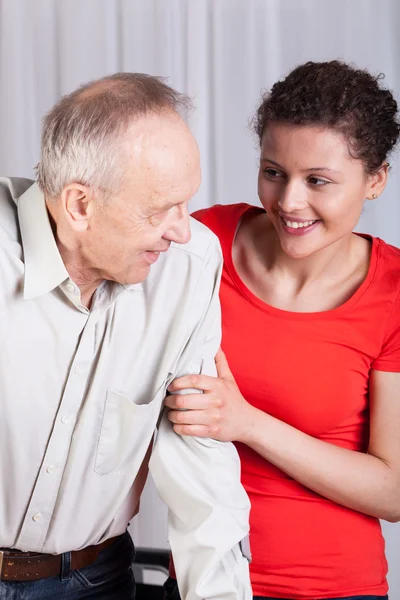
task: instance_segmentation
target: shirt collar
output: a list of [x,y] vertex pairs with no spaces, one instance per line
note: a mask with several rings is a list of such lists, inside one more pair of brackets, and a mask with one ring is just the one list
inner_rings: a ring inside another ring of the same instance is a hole
[[24,279],[24,299],[31,299],[49,292],[66,280],[69,276],[58,249],[51,226],[44,196],[35,182],[18,200],[18,215],[24,253],[25,274]]
[[[51,225],[44,197],[38,185],[35,183],[18,198],[18,214],[24,253],[25,274],[24,279],[24,299],[31,299],[50,292],[70,277],[58,249]],[[123,285],[124,289],[130,291],[143,289],[142,283]]]
[[124,289],[128,291],[139,291],[143,290],[143,283],[139,282],[141,283],[133,284],[121,284]]

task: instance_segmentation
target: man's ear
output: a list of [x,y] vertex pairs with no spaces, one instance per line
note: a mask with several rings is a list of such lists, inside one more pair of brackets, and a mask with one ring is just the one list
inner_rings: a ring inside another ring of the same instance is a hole
[[76,183],[72,183],[65,186],[62,191],[60,197],[60,204],[72,228],[80,232],[85,231],[88,227],[89,222],[93,209],[93,195],[90,188],[87,186]]
[[367,194],[366,193],[367,199],[372,200],[376,199],[384,190],[386,186],[388,175],[389,165],[386,161],[381,167],[371,174],[368,175]]

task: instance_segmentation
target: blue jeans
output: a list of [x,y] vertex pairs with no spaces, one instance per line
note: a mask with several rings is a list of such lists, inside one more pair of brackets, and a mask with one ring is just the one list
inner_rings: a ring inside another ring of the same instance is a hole
[[[175,580],[171,578],[168,578],[164,585],[165,595],[163,600],[180,600],[180,597],[177,585]],[[328,600],[388,600],[388,596],[350,596],[352,597],[338,598],[332,598]],[[265,597],[255,596],[253,600],[292,600],[290,599],[277,599]]]
[[71,571],[70,566],[70,553],[64,553],[63,558],[63,572],[60,576],[45,578],[37,581],[17,582],[8,582],[0,581],[0,600],[79,600],[83,599],[100,600],[135,600],[135,583],[131,566],[134,556],[134,547],[130,536],[127,532],[115,540],[112,544],[101,551],[96,561],[83,569]]

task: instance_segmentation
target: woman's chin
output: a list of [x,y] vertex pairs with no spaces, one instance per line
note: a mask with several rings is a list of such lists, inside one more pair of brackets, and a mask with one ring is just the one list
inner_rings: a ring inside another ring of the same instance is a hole
[[284,254],[288,257],[294,260],[299,260],[308,258],[313,255],[317,252],[323,248],[316,248],[314,245],[301,243],[289,244],[281,242],[281,249]]

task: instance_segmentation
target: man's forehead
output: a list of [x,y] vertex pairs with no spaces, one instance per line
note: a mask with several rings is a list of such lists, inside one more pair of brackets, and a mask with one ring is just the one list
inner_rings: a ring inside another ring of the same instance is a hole
[[152,144],[156,144],[161,140],[166,140],[180,136],[182,137],[191,135],[189,129],[183,119],[175,112],[171,110],[163,110],[159,112],[151,112],[139,116],[132,121],[128,129],[127,134],[133,140],[137,139],[141,145]]
[[169,123],[165,126],[154,127],[140,126],[139,123],[131,129],[126,140],[126,147],[132,174],[138,176],[150,176],[154,178],[167,178],[171,174],[199,168],[199,154],[196,141],[182,120]]
[[200,180],[200,165],[199,154],[196,142],[183,120],[179,118],[155,116],[144,118],[133,124],[127,135],[126,146],[128,158],[126,166],[126,185],[135,191],[135,196],[138,201],[143,201],[148,206],[155,210],[164,208],[182,202],[182,198],[190,198],[197,190]]
[[200,184],[200,171],[198,175],[194,174],[190,177],[166,181],[160,180],[147,181],[146,193],[142,195],[149,207],[156,209],[166,209],[186,201],[190,199],[196,192]]
[[178,176],[171,173],[164,176],[159,176],[154,171],[150,171],[139,178],[133,178],[127,190],[129,197],[132,198],[133,205],[140,206],[148,214],[154,214],[162,212],[182,203],[189,201],[198,190],[201,179],[201,173],[199,168],[198,171],[189,172],[185,177]]

